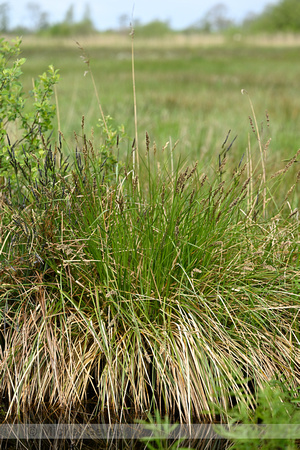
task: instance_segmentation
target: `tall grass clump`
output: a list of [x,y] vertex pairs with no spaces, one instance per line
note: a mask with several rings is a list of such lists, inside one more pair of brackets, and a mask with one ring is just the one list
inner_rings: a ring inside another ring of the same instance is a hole
[[[128,141],[104,121],[102,144],[98,146],[86,136],[83,119],[76,148],[67,161],[64,156],[64,139],[61,133],[56,144],[47,131],[38,130],[39,151],[32,154],[27,135],[13,143],[3,118],[1,131],[6,141],[1,158],[6,164],[3,174],[0,203],[0,250],[1,272],[0,299],[1,322],[0,347],[0,392],[9,414],[29,408],[56,407],[69,410],[78,409],[93,401],[97,411],[112,420],[156,410],[187,423],[202,418],[227,421],[231,406],[236,405],[255,406],[257,390],[275,376],[292,389],[299,387],[300,371],[299,328],[299,216],[293,205],[299,186],[300,174],[289,178],[294,162],[289,162],[274,175],[268,175],[254,149],[235,166],[228,164],[231,144],[225,140],[213,176],[209,175],[196,166],[180,162],[174,168],[171,148],[169,161],[162,163],[155,143],[147,133],[144,146],[140,145],[138,170],[134,167],[131,153],[122,163],[118,160],[119,148],[128,146]],[[33,176],[32,163],[36,169]]]

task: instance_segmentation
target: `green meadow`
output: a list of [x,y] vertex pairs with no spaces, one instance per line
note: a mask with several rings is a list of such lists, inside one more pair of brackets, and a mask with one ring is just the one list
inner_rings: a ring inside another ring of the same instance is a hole
[[[24,38],[19,56],[9,49],[3,50],[1,92],[1,137],[0,257],[1,269],[0,388],[6,417],[26,411],[28,407],[38,410],[84,411],[87,404],[93,407],[93,416],[112,421],[144,417],[150,410],[182,422],[237,420],[236,409],[251,421],[262,390],[276,381],[280,385],[272,399],[268,421],[292,421],[300,383],[299,312],[300,303],[299,264],[299,188],[300,98],[298,90],[300,72],[298,44],[288,45],[284,39],[264,41],[198,36],[170,36],[163,39],[141,40],[138,36],[102,34],[94,38],[76,41]],[[276,416],[281,399],[279,391],[293,408],[288,419]],[[58,84],[54,71],[34,82],[52,64],[61,76]],[[34,89],[29,101],[21,95],[20,85],[27,92]],[[25,57],[21,75],[16,60]]]
[[[187,37],[180,39],[175,37],[147,40],[134,36],[135,70],[139,140],[143,143],[146,130],[159,147],[163,147],[171,136],[173,144],[179,139],[179,144],[176,153],[180,153],[191,161],[199,160],[207,164],[215,159],[230,128],[232,135],[238,135],[232,158],[237,159],[242,155],[248,145],[248,133],[254,146],[249,118],[252,114],[247,97],[241,95],[241,89],[247,90],[253,102],[258,121],[265,139],[272,138],[269,153],[269,164],[279,164],[281,159],[289,159],[299,147],[300,135],[300,99],[297,93],[300,68],[298,63],[299,46],[287,46],[283,38],[276,45],[270,40],[262,46],[253,37],[254,45],[249,37],[245,44],[236,42],[232,39],[223,40]],[[24,67],[24,85],[30,90],[33,78],[44,72],[50,63],[60,71],[61,78],[57,89],[61,128],[67,140],[73,136],[73,130],[77,131],[84,114],[88,132],[93,126],[95,134],[100,116],[97,99],[89,75],[83,76],[87,68],[83,61],[75,39],[53,41],[40,38],[41,42],[25,40],[22,46],[22,56],[28,58],[28,62]],[[97,36],[94,41],[86,39],[79,41],[90,58],[90,62],[104,114],[113,117],[118,125],[124,124],[126,132],[133,139],[134,133],[131,52],[132,38],[127,34],[119,36]],[[266,119],[266,110],[269,116],[268,125]]]

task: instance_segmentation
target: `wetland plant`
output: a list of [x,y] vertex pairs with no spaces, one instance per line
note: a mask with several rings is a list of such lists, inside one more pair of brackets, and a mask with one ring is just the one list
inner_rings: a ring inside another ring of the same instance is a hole
[[[93,403],[95,414],[103,414],[109,421],[121,420],[156,410],[187,424],[199,419],[227,422],[232,405],[250,410],[256,405],[258,389],[276,376],[293,390],[299,385],[300,373],[299,324],[299,212],[292,207],[299,194],[300,174],[293,174],[293,164],[289,162],[273,175],[268,174],[262,143],[257,152],[249,147],[245,160],[235,167],[229,163],[230,144],[225,140],[213,175],[209,175],[195,164],[174,163],[172,147],[168,163],[162,163],[160,151],[147,133],[143,156],[139,147],[139,165],[133,168],[132,153],[121,163],[117,157],[119,147],[128,143],[118,130],[104,125],[102,145],[97,145],[86,136],[83,121],[76,147],[66,161],[62,133],[57,143],[38,123],[43,111],[35,102],[32,124],[21,138],[12,143],[4,114],[1,121],[0,264],[0,305],[1,317],[0,340],[0,394],[9,415],[33,407],[37,410],[51,407],[71,411]],[[18,107],[9,120],[23,127],[23,111]],[[8,90],[3,80],[0,95],[9,103]],[[50,102],[51,87],[43,97]],[[279,187],[286,193],[278,197]]]

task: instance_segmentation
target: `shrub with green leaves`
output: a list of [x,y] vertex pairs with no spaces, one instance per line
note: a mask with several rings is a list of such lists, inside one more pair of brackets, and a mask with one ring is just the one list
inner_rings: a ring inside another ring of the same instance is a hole
[[289,391],[283,382],[276,381],[272,381],[260,388],[257,393],[257,404],[251,411],[247,408],[246,404],[242,404],[233,408],[228,414],[230,418],[229,425],[249,425],[249,427],[239,426],[234,430],[222,433],[223,426],[219,425],[215,427],[217,432],[225,437],[233,440],[234,444],[231,448],[236,450],[249,449],[288,449],[290,450],[298,448],[296,441],[299,436],[300,413],[299,402],[300,399],[293,390]]
[[[40,75],[38,79],[34,81],[33,89],[26,96],[21,82],[22,68],[26,58],[19,58],[21,40],[17,39],[11,43],[2,38],[0,42],[0,138],[0,176],[12,182],[16,179],[16,172],[26,164],[29,178],[35,179],[38,174],[38,158],[46,156],[45,140],[49,135],[53,127],[52,122],[55,115],[55,106],[52,102],[53,89],[59,78],[58,72],[51,64],[47,71]],[[12,159],[15,165],[10,164]]]

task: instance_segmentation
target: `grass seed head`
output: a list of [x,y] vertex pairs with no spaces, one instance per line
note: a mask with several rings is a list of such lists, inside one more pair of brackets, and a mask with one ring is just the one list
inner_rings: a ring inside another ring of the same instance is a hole
[[251,128],[254,134],[256,134],[256,131],[254,126],[253,119],[252,120],[251,116],[249,116],[249,120]]
[[148,155],[149,151],[150,145],[150,140],[148,132],[146,130],[146,152]]
[[205,182],[208,178],[207,174],[203,174],[200,182],[200,187],[204,187],[203,186]]
[[269,127],[270,123],[269,115],[267,109],[265,112],[266,115],[267,127]]
[[153,152],[155,156],[157,151],[157,146],[155,141],[153,141]]

